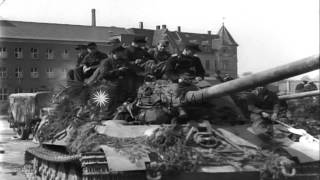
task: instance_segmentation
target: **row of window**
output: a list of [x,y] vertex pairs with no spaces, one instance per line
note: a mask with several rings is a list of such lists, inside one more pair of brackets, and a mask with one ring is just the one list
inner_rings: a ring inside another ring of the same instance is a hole
[[13,93],[17,93],[30,92],[30,93],[37,92],[38,90],[38,88],[31,88],[28,90],[22,90],[24,89],[17,87],[19,88],[15,88],[13,92],[8,92],[10,91],[6,88],[0,88],[0,101],[6,101],[8,98],[9,94]]
[[[32,59],[39,59],[39,57],[40,53],[39,48],[30,48],[30,52],[29,54]],[[22,59],[24,56],[23,49],[21,48],[14,48],[14,55],[16,59]],[[54,59],[55,56],[53,55],[55,54],[53,50],[49,48],[45,50],[45,58],[48,59]],[[7,58],[8,56],[8,48],[4,47],[0,47],[0,58]],[[68,49],[65,49],[62,53],[62,58],[65,59],[69,58],[69,53]]]
[[[39,78],[39,69],[36,67],[34,67],[30,69],[30,77],[33,78]],[[23,71],[21,67],[17,67],[16,69],[15,67],[15,77],[18,79],[22,79],[24,76]],[[0,67],[0,79],[6,79],[8,76],[8,71],[6,67]],[[48,67],[47,69],[46,67],[46,73],[48,78],[50,78],[50,79],[55,77],[55,75],[54,71],[52,67]],[[63,72],[65,73],[66,71],[64,68]]]

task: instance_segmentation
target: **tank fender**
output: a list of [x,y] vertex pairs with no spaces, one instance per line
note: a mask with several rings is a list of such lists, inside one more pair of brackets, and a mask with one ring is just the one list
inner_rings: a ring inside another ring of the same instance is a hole
[[109,170],[111,172],[129,171],[146,170],[146,163],[149,163],[150,161],[149,156],[147,155],[144,156],[138,159],[137,159],[133,162],[128,155],[125,154],[120,151],[106,145],[101,145],[100,148],[104,153],[108,164]]

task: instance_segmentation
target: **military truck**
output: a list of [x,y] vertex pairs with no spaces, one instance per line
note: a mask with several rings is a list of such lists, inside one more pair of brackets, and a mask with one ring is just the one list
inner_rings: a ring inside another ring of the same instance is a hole
[[52,93],[48,91],[40,91],[42,92],[28,93],[15,93],[9,95],[9,105],[8,114],[9,116],[8,121],[11,127],[17,134],[18,138],[23,140],[28,139],[29,135],[34,133],[37,125],[40,121],[41,109],[50,105],[50,101],[51,99]]

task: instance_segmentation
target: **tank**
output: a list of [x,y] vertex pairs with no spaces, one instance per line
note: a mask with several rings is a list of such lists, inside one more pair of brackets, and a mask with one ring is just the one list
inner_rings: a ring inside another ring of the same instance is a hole
[[320,174],[316,173],[319,168],[319,140],[302,130],[294,128],[279,121],[274,123],[273,127],[277,136],[267,140],[253,133],[250,127],[250,123],[242,113],[233,100],[230,94],[314,70],[319,67],[319,56],[313,56],[308,58],[242,78],[229,81],[224,83],[203,81],[197,82],[192,82],[180,91],[177,85],[163,80],[146,82],[139,88],[137,98],[132,102],[125,102],[117,107],[111,118],[105,119],[105,117],[111,117],[107,110],[114,109],[113,96],[108,84],[101,83],[90,86],[78,84],[66,89],[55,97],[56,105],[43,117],[35,139],[40,143],[39,147],[27,149],[25,157],[25,171],[29,179],[35,179],[40,177],[44,179],[210,179],[270,179],[285,178],[289,179],[310,178],[318,178]]
[[36,128],[40,121],[41,111],[42,108],[48,106],[50,102],[52,93],[47,91],[40,91],[42,92],[28,93],[20,93],[10,94],[8,100],[9,98],[9,105],[8,114],[9,118],[8,121],[11,127],[17,134],[18,138],[24,140],[28,138],[30,134],[34,134],[37,128]]

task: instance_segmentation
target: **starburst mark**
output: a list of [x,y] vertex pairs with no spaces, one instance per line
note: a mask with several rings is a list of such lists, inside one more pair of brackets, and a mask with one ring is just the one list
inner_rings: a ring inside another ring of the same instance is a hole
[[106,91],[102,91],[101,89],[99,90],[98,90],[94,93],[92,98],[94,103],[100,107],[107,105],[110,101],[110,99],[109,95]]

